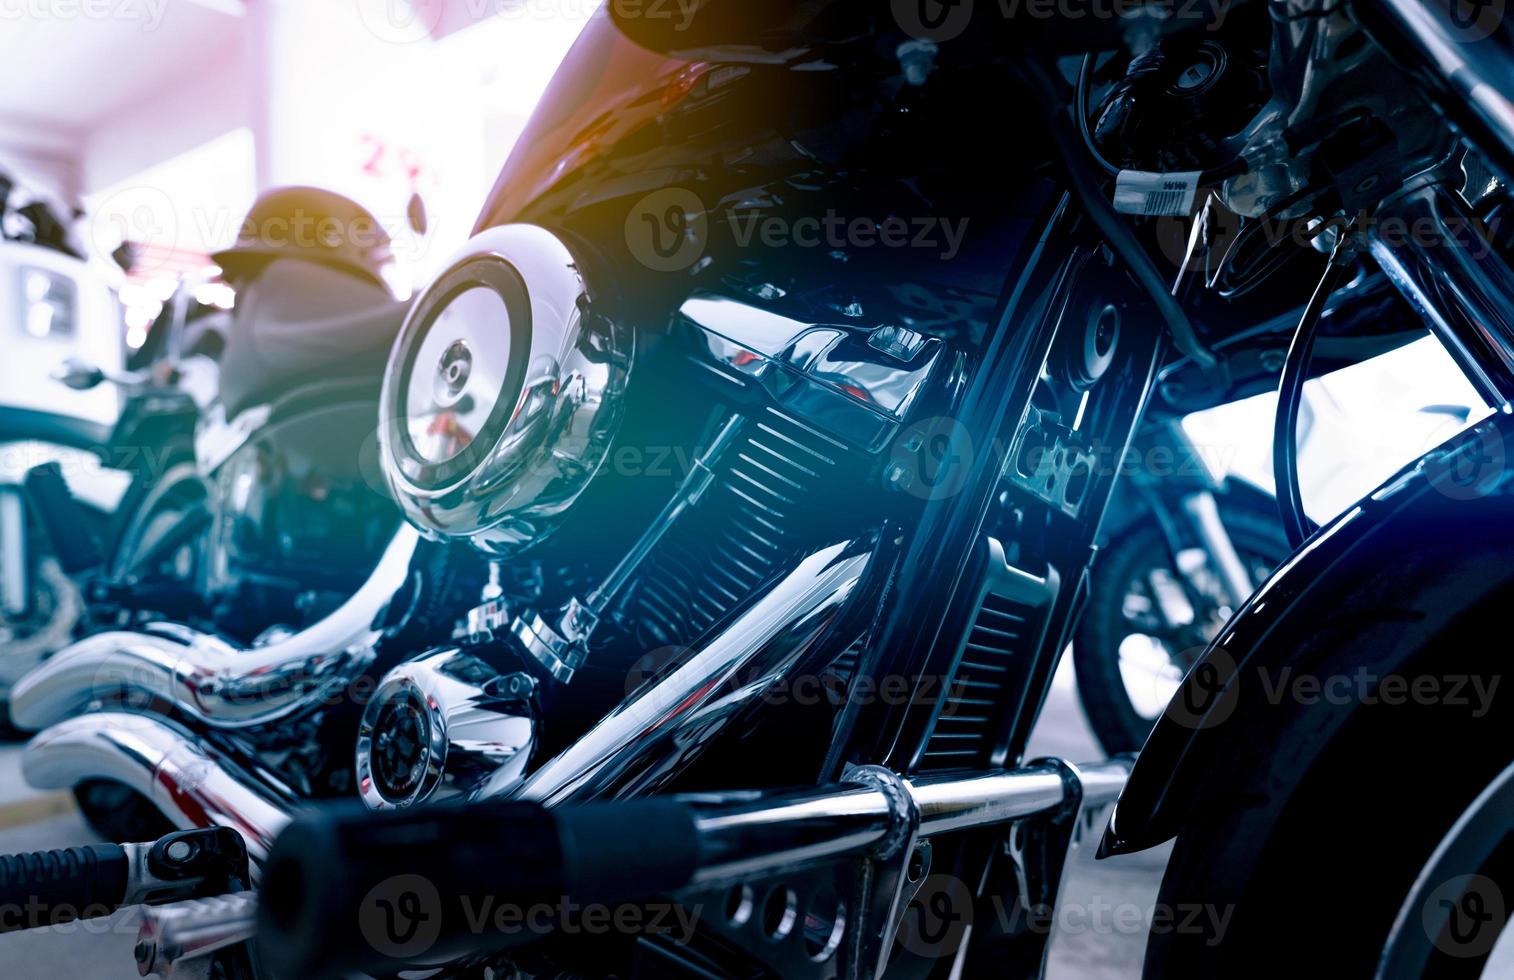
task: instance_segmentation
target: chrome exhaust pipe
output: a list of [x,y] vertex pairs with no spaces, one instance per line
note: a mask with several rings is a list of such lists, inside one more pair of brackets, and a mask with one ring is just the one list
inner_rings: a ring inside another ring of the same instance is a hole
[[372,660],[377,622],[408,578],[411,559],[419,539],[418,531],[406,523],[394,536],[368,580],[340,607],[305,630],[265,646],[244,648],[209,634],[172,624],[156,624],[147,632],[107,632],[73,643],[24,676],[12,692],[10,709],[13,722],[22,729],[39,730],[77,714],[96,703],[146,705],[160,699],[209,727],[232,729],[267,724],[312,706],[339,690]]
[[70,789],[89,779],[109,779],[126,785],[150,800],[175,826],[184,829],[224,826],[239,831],[254,862],[263,861],[273,840],[291,818],[292,804],[280,789],[167,721],[147,716],[115,712],[97,712],[69,719],[35,736],[23,751],[22,768],[28,784],[39,789]]
[[839,617],[861,581],[875,551],[872,539],[836,544],[811,554],[728,626],[669,673],[648,682],[570,746],[523,781],[486,779],[473,798],[513,797],[552,805],[607,796],[646,794],[688,762],[725,722],[762,697],[772,684],[800,665]]

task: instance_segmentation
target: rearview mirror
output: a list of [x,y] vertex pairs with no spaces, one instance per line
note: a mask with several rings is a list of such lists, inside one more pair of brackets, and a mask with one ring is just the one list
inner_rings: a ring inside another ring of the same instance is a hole
[[52,377],[72,389],[82,391],[89,390],[97,386],[105,380],[104,372],[97,366],[87,361],[77,358],[68,358],[52,372]]
[[418,192],[412,193],[407,205],[407,220],[410,227],[417,235],[424,236],[427,232],[429,223],[427,211],[424,201]]

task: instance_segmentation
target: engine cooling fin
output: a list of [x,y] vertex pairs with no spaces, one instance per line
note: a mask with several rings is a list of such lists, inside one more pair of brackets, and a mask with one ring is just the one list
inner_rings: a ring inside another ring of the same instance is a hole
[[817,502],[833,498],[839,484],[857,476],[863,465],[851,447],[771,408],[745,422],[741,434],[716,463],[716,478],[709,492],[660,543],[643,568],[640,580],[622,608],[626,622],[635,624],[636,640],[653,647],[687,644],[723,619],[783,568],[813,536],[823,516]]
[[1040,577],[1008,564],[999,545],[990,539],[987,565],[973,615],[968,620],[941,702],[916,764],[917,771],[941,771],[987,767],[998,763],[995,757],[1016,704],[1015,696],[1044,639],[1047,615],[1059,587],[1054,572]]

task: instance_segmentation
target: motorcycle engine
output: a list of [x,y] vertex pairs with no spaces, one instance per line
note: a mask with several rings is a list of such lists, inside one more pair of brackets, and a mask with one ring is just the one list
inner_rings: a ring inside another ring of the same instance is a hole
[[[630,326],[595,294],[566,243],[543,227],[508,225],[480,233],[420,297],[394,347],[384,381],[380,462],[407,519],[432,538],[469,543],[492,561],[491,586],[457,633],[467,661],[445,652],[442,683],[434,651],[393,670],[366,709],[356,765],[363,799],[378,808],[419,803],[438,785],[462,792],[500,792],[476,748],[494,742],[510,746],[508,780],[519,779],[532,752],[567,743],[628,693],[628,681],[649,656],[661,664],[714,633],[810,551],[880,522],[888,509],[909,503],[909,465],[900,465],[899,435],[912,416],[938,403],[946,386],[949,341],[907,325],[904,317],[855,316],[795,297],[771,282],[725,277],[691,293],[670,319]],[[520,719],[529,712],[537,729],[523,739]],[[471,760],[466,774],[452,772],[458,759]]]

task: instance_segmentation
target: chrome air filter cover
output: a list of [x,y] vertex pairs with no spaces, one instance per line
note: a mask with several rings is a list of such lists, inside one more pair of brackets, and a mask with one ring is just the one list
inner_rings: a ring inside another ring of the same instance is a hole
[[518,223],[486,230],[472,238],[416,301],[391,352],[383,380],[380,458],[386,481],[409,521],[435,537],[465,537],[488,554],[510,554],[542,539],[583,490],[605,458],[618,419],[631,360],[629,331],[589,311],[589,299],[578,266],[566,245],[552,231]]

